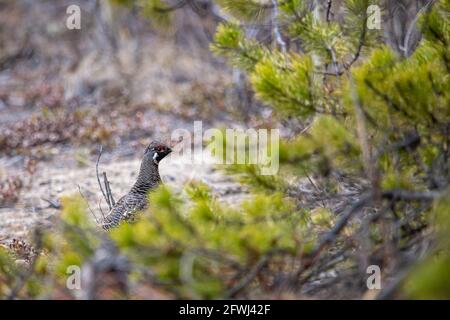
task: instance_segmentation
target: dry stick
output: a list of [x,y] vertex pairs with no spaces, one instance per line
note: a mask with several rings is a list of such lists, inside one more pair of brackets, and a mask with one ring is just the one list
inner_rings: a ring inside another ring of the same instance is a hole
[[312,262],[322,251],[326,247],[337,237],[347,224],[350,219],[362,208],[370,203],[372,199],[372,193],[367,193],[362,196],[359,200],[342,213],[340,218],[335,225],[322,239],[319,243],[313,250],[311,254]]
[[[306,170],[306,169],[303,168],[303,171],[307,178],[310,183],[318,193],[323,193],[317,186],[310,177]],[[326,204],[324,200],[325,199],[321,199],[321,201],[324,209],[325,207],[326,209]]]
[[242,280],[229,290],[226,292],[225,297],[229,298],[233,297],[253,281],[253,280],[258,274],[266,265],[269,261],[270,257],[272,256],[273,252],[268,252],[268,253],[261,257],[258,262],[254,265],[248,273]]
[[393,189],[391,190],[387,190],[382,193],[382,198],[385,199],[397,201],[403,200],[404,201],[432,201],[442,196],[444,193],[437,191],[423,191],[425,192],[417,191],[412,191],[400,189]]
[[105,215],[101,206],[101,201],[102,199],[100,198],[98,203],[98,207],[103,219],[104,221],[105,219]]
[[214,251],[202,248],[193,248],[192,250],[194,254],[202,255],[206,257],[223,263],[233,268],[238,270],[242,270],[243,269],[242,265],[238,262],[224,255],[219,252]]
[[109,200],[109,204],[110,202],[111,206],[113,206],[115,205],[115,201],[112,194],[109,181],[108,181],[106,173],[107,172],[103,172],[104,183],[106,191],[107,196]]
[[59,204],[58,200],[53,200],[44,198],[40,198],[44,201],[48,203],[50,208],[59,209],[61,209],[61,205]]
[[102,154],[103,148],[101,144],[100,147],[99,153],[96,164],[96,171],[97,181],[99,185],[101,191],[108,205],[110,211],[112,209],[111,202],[110,204],[109,199],[106,194],[102,186],[99,175],[98,167],[99,163]]
[[367,35],[367,21],[368,17],[366,11],[364,14],[364,20],[362,26],[363,27],[360,36],[357,50],[352,59],[348,64],[344,64],[344,69],[349,70],[354,63],[360,58],[362,50],[364,46],[364,43],[366,39]]
[[328,0],[327,3],[326,19],[327,22],[330,22],[330,17],[332,4],[332,0]]
[[89,203],[85,196],[83,194],[81,190],[81,187],[78,185],[77,185],[79,192],[82,197],[87,204],[89,210],[93,216],[97,224],[99,222],[96,216],[91,208]]

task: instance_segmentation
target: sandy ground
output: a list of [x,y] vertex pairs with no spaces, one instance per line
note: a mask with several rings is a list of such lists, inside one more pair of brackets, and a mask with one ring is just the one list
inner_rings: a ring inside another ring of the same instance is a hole
[[[78,185],[94,211],[100,218],[101,214],[97,206],[102,197],[98,185],[95,172],[96,157],[92,156],[88,164],[81,166],[74,161],[73,150],[68,150],[63,154],[56,157],[50,162],[40,163],[32,180],[21,192],[20,201],[12,208],[0,208],[0,240],[5,241],[15,238],[25,239],[32,228],[40,224],[48,226],[52,224],[52,218],[58,215],[60,211],[51,207],[45,199],[57,202],[60,197],[79,194]],[[235,203],[245,196],[241,186],[215,168],[212,158],[205,153],[202,163],[190,163],[174,152],[171,156],[161,162],[160,167],[161,176],[164,183],[177,192],[182,193],[184,187],[190,180],[200,181],[209,185],[213,193],[223,201]],[[130,156],[117,152],[110,154],[105,152],[99,167],[100,173],[104,171],[108,174],[112,190],[116,200],[126,193],[135,181],[140,165],[140,153]],[[107,213],[106,205],[103,200],[103,210]]]

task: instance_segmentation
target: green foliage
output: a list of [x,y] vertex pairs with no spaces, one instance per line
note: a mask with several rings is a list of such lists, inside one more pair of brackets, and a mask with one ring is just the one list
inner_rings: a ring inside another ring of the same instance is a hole
[[450,299],[450,239],[448,235],[450,231],[450,196],[440,200],[436,205],[432,213],[433,216],[436,220],[435,225],[438,235],[438,247],[435,253],[430,256],[425,262],[413,269],[410,275],[406,280],[404,286],[404,290],[409,297],[416,299]]
[[425,261],[423,265],[414,270],[414,277],[408,280],[408,281],[405,285],[405,292],[411,297],[417,299],[449,299],[450,295],[450,279],[448,271],[450,267],[450,258],[447,252],[447,254],[432,257]]
[[292,115],[297,116],[305,116],[313,114],[317,108],[315,99],[318,90],[315,87],[313,76],[313,64],[311,59],[307,56],[291,55],[285,55],[275,52],[259,61],[256,65],[254,71],[251,76],[251,82],[255,90],[256,96],[265,102],[273,106],[283,114],[288,116]]
[[[311,231],[306,212],[298,210],[293,202],[280,193],[257,195],[243,202],[241,208],[232,208],[218,202],[205,185],[193,183],[185,189],[190,201],[186,202],[163,186],[156,191],[150,194],[151,208],[142,214],[142,218],[135,224],[122,224],[109,234],[93,229],[78,198],[66,198],[63,203],[64,209],[60,224],[43,235],[42,242],[46,253],[39,256],[33,266],[34,270],[33,276],[26,281],[23,291],[24,296],[38,296],[43,293],[64,288],[67,277],[67,267],[74,265],[83,267],[85,263],[91,260],[100,242],[110,239],[117,246],[121,254],[128,258],[133,268],[134,279],[143,279],[140,270],[151,270],[157,282],[166,283],[179,297],[190,298],[216,298],[225,296],[228,289],[233,286],[230,276],[243,269],[252,267],[265,257],[275,256],[279,259],[288,259],[308,251],[314,245],[315,237]],[[0,256],[1,295],[5,295],[18,279],[19,270],[7,252],[2,250]],[[266,277],[272,277],[271,273],[276,272],[275,263],[273,268],[268,268]],[[47,283],[55,287],[43,286]]]
[[223,23],[218,26],[211,49],[215,53],[227,57],[233,66],[249,71],[253,69],[255,65],[264,55],[265,51],[264,47],[259,44],[255,41],[246,39],[243,31],[237,24],[231,23]]
[[245,21],[251,21],[255,22],[264,18],[267,14],[270,7],[266,4],[268,3],[261,0],[218,0],[216,1],[225,12],[231,15],[235,18],[244,20]]
[[14,263],[13,259],[9,254],[6,249],[0,247],[0,296],[6,296],[10,291],[19,275],[20,270]]
[[[251,265],[270,252],[278,251],[288,256],[296,254],[300,249],[305,250],[311,247],[314,238],[307,229],[307,223],[303,213],[297,211],[294,204],[278,192],[270,196],[260,195],[243,202],[240,209],[231,208],[219,203],[210,193],[206,186],[201,184],[191,184],[187,189],[187,194],[193,202],[187,207],[164,186],[151,195],[151,214],[146,214],[140,221],[133,225],[124,224],[112,232],[112,238],[135,262],[144,264],[157,272],[158,277],[171,283],[188,297],[201,297],[205,298],[220,297],[229,284],[223,274],[234,270],[238,265],[245,266]],[[184,265],[189,262],[189,267]]]
[[[367,27],[367,22],[368,18],[367,13],[367,8],[371,5],[380,5],[380,1],[366,0],[345,0],[344,9],[346,14],[346,18],[342,27],[343,37],[348,45],[350,43],[349,52],[354,55],[360,50],[365,54],[369,48],[376,47],[377,43],[381,43],[380,35],[378,30],[369,30]],[[361,44],[365,47],[360,48]]]

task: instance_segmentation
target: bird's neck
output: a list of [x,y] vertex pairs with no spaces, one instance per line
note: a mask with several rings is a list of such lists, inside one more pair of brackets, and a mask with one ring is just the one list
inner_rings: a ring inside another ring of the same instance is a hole
[[136,182],[132,188],[132,192],[141,193],[147,193],[151,189],[153,189],[157,187],[161,181],[159,173],[158,165],[152,159],[144,158],[141,164],[139,174]]

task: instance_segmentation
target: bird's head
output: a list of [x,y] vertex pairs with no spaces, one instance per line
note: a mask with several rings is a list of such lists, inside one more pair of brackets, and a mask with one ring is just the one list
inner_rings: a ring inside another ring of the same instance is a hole
[[158,141],[152,141],[146,149],[144,155],[146,157],[151,158],[153,162],[157,165],[158,165],[160,161],[173,151],[172,150],[172,149],[165,144]]

